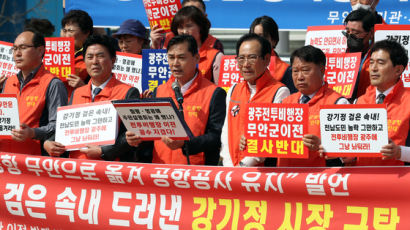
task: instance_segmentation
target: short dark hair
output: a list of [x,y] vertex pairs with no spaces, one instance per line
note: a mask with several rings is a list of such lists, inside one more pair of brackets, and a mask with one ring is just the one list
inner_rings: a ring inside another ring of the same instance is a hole
[[326,57],[323,51],[320,49],[310,45],[307,45],[295,50],[291,55],[290,62],[292,66],[294,61],[296,57],[306,62],[310,62],[315,64],[317,65],[326,66]]
[[200,29],[200,36],[201,42],[203,42],[207,39],[211,25],[210,21],[207,18],[197,7],[191,6],[187,6],[182,8],[176,13],[176,14],[171,24],[171,31],[176,35],[178,35],[178,27],[182,25],[186,20],[190,20],[196,24],[197,24]]
[[167,46],[167,51],[169,51],[170,50],[172,46],[186,42],[188,45],[188,50],[193,56],[197,54],[198,54],[198,47],[196,41],[194,37],[190,35],[180,35],[173,37],[169,42]]
[[64,16],[61,22],[62,28],[64,28],[66,24],[71,23],[77,23],[83,33],[89,33],[89,35],[93,34],[93,21],[91,17],[90,17],[88,13],[82,10],[71,10]]
[[265,38],[253,33],[249,33],[242,36],[238,41],[236,45],[236,54],[239,55],[239,49],[243,42],[253,40],[258,41],[261,46],[260,54],[262,58],[264,58],[266,54],[271,54],[272,47],[268,40],[266,39]]
[[83,46],[83,55],[85,59],[87,48],[92,45],[99,44],[105,47],[106,47],[109,52],[111,58],[116,58],[116,48],[115,44],[117,44],[117,43],[116,39],[106,35],[92,35],[88,37]]
[[42,33],[43,36],[48,37],[52,36],[53,32],[55,31],[55,27],[54,26],[48,19],[32,18],[30,19],[25,21],[25,23],[24,30],[31,29],[37,30],[38,32]]
[[371,54],[376,51],[381,50],[388,52],[393,65],[393,66],[402,65],[405,69],[408,64],[409,58],[408,59],[408,54],[405,48],[399,43],[395,41],[391,40],[383,40],[375,43],[373,47],[370,52]]
[[26,29],[22,32],[29,32],[33,33],[33,35],[32,42],[35,47],[45,46],[45,39],[43,35],[43,34],[36,30],[32,28],[27,28],[29,29]]
[[277,24],[274,20],[274,19],[270,17],[265,15],[266,16],[259,17],[255,19],[252,23],[250,27],[249,33],[254,33],[255,28],[257,25],[261,25],[263,29],[263,35],[264,37],[268,37],[268,36],[274,41],[279,42],[279,29]]
[[185,6],[186,3],[191,2],[199,2],[202,6],[204,10],[204,12],[206,11],[206,7],[204,1],[202,0],[183,0],[181,4],[183,6]]
[[363,28],[366,32],[368,32],[373,28],[376,23],[376,19],[375,14],[371,11],[363,9],[359,9],[353,11],[348,14],[344,21],[344,25],[345,25],[350,21],[358,21],[362,22]]

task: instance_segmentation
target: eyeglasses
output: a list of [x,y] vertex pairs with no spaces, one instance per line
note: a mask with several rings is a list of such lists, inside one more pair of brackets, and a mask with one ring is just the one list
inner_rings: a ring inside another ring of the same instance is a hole
[[68,29],[63,29],[61,30],[65,33],[73,33],[77,31],[78,30]]
[[18,46],[13,46],[12,49],[14,52],[19,51],[17,50],[23,51],[31,47],[37,47],[33,45],[27,45],[23,44]]
[[243,65],[247,60],[249,64],[255,64],[257,60],[260,56],[261,55],[248,55],[250,56],[245,57],[247,56],[238,56],[235,58],[237,61],[239,65]]

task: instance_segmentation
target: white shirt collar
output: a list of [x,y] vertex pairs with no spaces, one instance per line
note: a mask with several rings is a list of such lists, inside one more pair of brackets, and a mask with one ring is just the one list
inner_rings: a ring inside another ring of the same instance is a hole
[[250,90],[250,96],[249,100],[251,100],[256,93],[256,84],[253,85],[248,82],[247,83]]
[[194,81],[197,77],[197,75],[199,74],[195,73],[194,77],[188,82],[181,87],[181,92],[184,96],[185,93],[190,87]]
[[[101,90],[105,88],[105,87],[108,83],[112,77],[112,74],[104,83],[99,86],[98,87],[99,88],[101,88]],[[97,85],[96,87],[91,81],[91,87],[92,87],[91,89],[92,93],[94,89],[97,88]]]
[[383,92],[380,92],[376,87],[376,91],[375,100],[376,101],[379,94],[384,94],[386,96],[391,92],[396,85],[396,84],[392,86]]

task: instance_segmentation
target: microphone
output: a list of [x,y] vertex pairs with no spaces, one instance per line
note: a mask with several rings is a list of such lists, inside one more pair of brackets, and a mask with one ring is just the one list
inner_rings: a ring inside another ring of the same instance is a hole
[[174,91],[176,99],[179,104],[182,104],[183,102],[183,95],[182,95],[180,87],[177,80],[172,83],[172,88]]

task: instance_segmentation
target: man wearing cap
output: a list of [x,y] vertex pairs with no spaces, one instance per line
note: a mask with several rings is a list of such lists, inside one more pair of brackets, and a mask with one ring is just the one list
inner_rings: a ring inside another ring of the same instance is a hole
[[139,20],[129,19],[122,23],[119,30],[112,36],[118,40],[118,44],[122,52],[136,54],[141,54],[144,47],[148,41],[146,37],[146,29],[142,23]]

